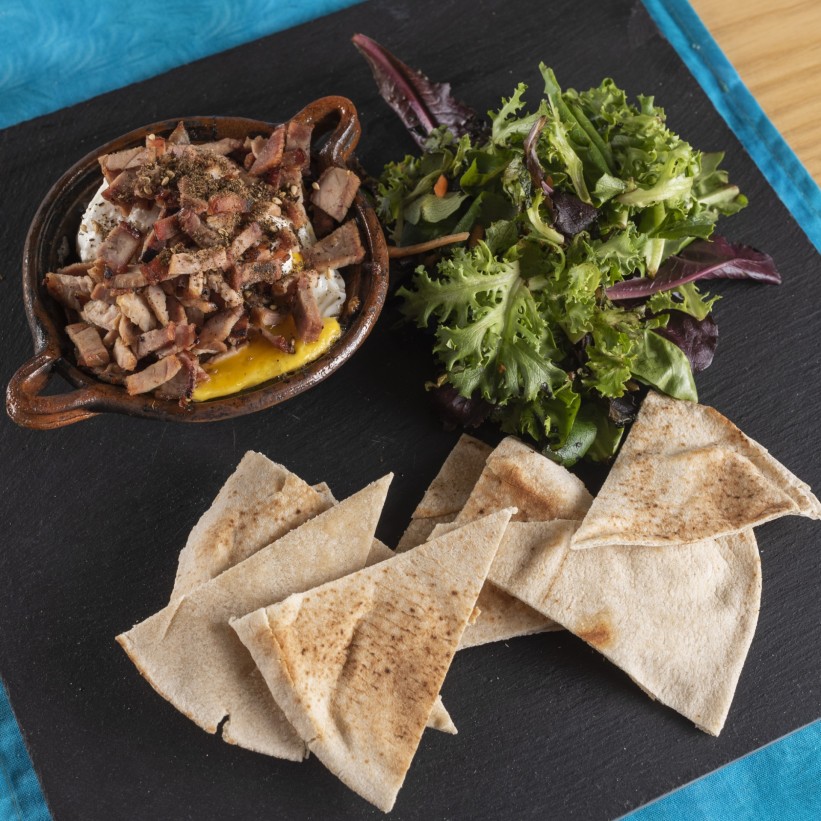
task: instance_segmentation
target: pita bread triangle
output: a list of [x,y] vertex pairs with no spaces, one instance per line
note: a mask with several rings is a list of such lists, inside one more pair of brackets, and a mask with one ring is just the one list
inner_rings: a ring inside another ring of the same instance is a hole
[[512,511],[506,510],[481,519],[412,551],[230,622],[250,651],[278,703],[313,753],[346,784],[385,812],[390,811],[413,758],[426,723]]
[[791,513],[821,519],[821,505],[806,484],[799,480],[765,450],[714,409],[694,403],[673,399],[651,391],[646,397],[639,414],[605,482],[572,542],[576,549],[616,545],[678,545],[732,534]]
[[370,551],[376,526],[392,476],[388,475],[314,518],[178,600],[116,638],[139,670],[159,694],[206,731],[214,734],[222,721],[229,717],[222,730],[224,740],[268,755],[299,761],[307,754],[305,744],[273,701],[251,658],[228,624],[228,620],[363,568]]
[[436,524],[451,522],[458,515],[468,498],[485,465],[486,459],[492,450],[490,446],[464,433],[451,451],[414,511],[409,525],[397,546],[397,551],[402,552],[417,546],[427,540]]
[[191,532],[179,558],[178,569],[170,601],[175,601],[199,585],[219,575],[330,506],[326,498],[284,467],[253,451],[248,451]]
[[[438,695],[436,701],[428,719],[427,726],[433,729],[450,734],[457,735],[458,731],[443,703]],[[378,539],[374,539],[364,567],[369,567],[395,557],[396,553]]]
[[621,546],[579,551],[569,549],[578,522],[558,521],[510,523],[488,577],[503,589],[558,622],[592,646],[629,675],[648,695],[684,715],[709,734],[718,735],[724,725],[756,625],[761,597],[761,568],[756,542],[751,528],[733,535],[682,546],[678,548]]

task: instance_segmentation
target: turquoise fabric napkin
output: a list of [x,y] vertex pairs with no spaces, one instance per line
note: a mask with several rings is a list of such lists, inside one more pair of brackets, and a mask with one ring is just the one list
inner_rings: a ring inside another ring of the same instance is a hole
[[[0,129],[161,73],[174,67],[355,4],[358,0],[200,0],[197,4],[198,26],[190,28],[191,4],[180,0],[144,0],[140,3],[111,0],[102,4],[75,0],[0,0]],[[744,819],[768,821],[807,821],[821,819],[821,720],[671,794],[625,817],[633,821]],[[686,0],[644,0],[645,6],[817,248],[821,249],[821,191],[754,100]],[[50,817],[4,689],[0,686],[0,821],[44,821]],[[147,19],[163,19],[161,28],[144,25]]]

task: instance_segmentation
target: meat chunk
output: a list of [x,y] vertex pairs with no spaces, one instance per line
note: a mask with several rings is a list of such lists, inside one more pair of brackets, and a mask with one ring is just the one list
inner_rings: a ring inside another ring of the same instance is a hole
[[129,395],[135,395],[145,393],[153,390],[172,379],[182,368],[182,364],[178,356],[172,355],[159,360],[141,371],[125,378],[125,386]]
[[66,326],[65,331],[76,348],[78,364],[90,367],[101,367],[107,365],[110,360],[109,354],[102,342],[97,329],[85,323],[74,323]]
[[218,233],[203,222],[194,210],[186,206],[181,209],[177,215],[177,220],[182,231],[186,234],[201,248],[208,248],[220,245],[221,241],[221,237]]
[[141,334],[137,342],[136,353],[137,359],[141,359],[149,354],[154,352],[174,342],[176,326],[172,323],[163,327],[159,328]]
[[332,216],[338,223],[343,221],[355,197],[360,185],[360,181],[357,175],[350,171],[342,168],[332,166],[326,169],[321,175],[318,181],[318,189],[314,190],[311,197],[313,204]]
[[138,265],[129,265],[124,272],[111,276],[107,282],[108,287],[115,290],[133,290],[148,285],[149,281],[143,269]]
[[234,192],[229,191],[225,192],[220,192],[210,197],[208,201],[208,213],[212,215],[219,214],[236,214],[248,212],[251,208],[252,203],[249,199],[245,198]]
[[288,132],[285,139],[285,148],[289,151],[301,151],[306,157],[310,156],[311,150],[311,136],[313,132],[313,127],[297,120],[291,120],[288,124]]
[[194,274],[211,270],[229,268],[229,261],[225,248],[219,247],[191,253],[185,252],[176,253],[172,255],[169,264],[169,276],[174,277],[186,274]]
[[365,256],[365,251],[355,221],[349,220],[326,237],[320,240],[314,245],[303,252],[306,265],[319,270],[336,269],[355,263],[361,262]]
[[199,339],[199,343],[200,347],[206,347],[215,341],[222,342],[226,340],[234,326],[244,312],[240,306],[232,309],[219,312],[210,317],[204,324]]
[[137,364],[137,359],[130,347],[124,342],[122,338],[118,336],[114,341],[113,352],[115,361],[119,367],[125,371],[135,371]]
[[209,273],[206,277],[207,284],[211,291],[212,295],[216,294],[221,298],[227,308],[241,306],[243,302],[242,295],[233,289],[229,285],[220,274],[213,273]]
[[147,303],[141,294],[135,293],[127,293],[117,297],[116,303],[122,314],[126,317],[143,332],[151,330],[156,326],[156,322],[152,313]]
[[252,222],[241,232],[236,236],[230,246],[230,255],[233,260],[239,259],[249,247],[259,242],[263,235],[263,231],[257,222]]
[[190,145],[190,138],[183,121],[180,121],[176,126],[167,139],[167,143],[174,145]]
[[101,300],[89,300],[80,313],[81,318],[86,322],[90,324],[109,331],[118,331],[121,313],[117,306]]
[[75,275],[59,273],[46,273],[45,282],[46,289],[53,298],[62,304],[79,312],[83,305],[90,297],[94,284],[92,279],[88,276],[76,276]]
[[167,305],[167,298],[165,293],[159,285],[150,285],[145,292],[145,298],[153,312],[160,325],[164,325],[168,324],[170,320]]
[[254,306],[250,312],[250,318],[251,324],[259,328],[276,326],[282,321],[283,317],[281,313],[263,306]]
[[253,176],[259,176],[265,173],[281,163],[282,157],[284,152],[286,135],[284,127],[278,127],[273,132],[261,148],[249,170],[249,174]]
[[298,337],[305,342],[313,342],[318,339],[323,329],[324,325],[320,310],[315,296],[310,286],[309,276],[304,273],[294,278],[288,289],[288,296]]
[[202,143],[195,146],[196,149],[201,152],[209,152],[223,156],[231,153],[239,149],[243,146],[243,140],[227,137],[214,142]]
[[127,266],[140,248],[142,243],[142,235],[134,226],[122,220],[106,237],[99,249],[98,256],[104,263],[107,276],[121,273]]

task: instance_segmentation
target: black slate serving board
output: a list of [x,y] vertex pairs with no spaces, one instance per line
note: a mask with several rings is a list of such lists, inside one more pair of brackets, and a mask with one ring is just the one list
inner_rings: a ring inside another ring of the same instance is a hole
[[[55,819],[361,818],[380,815],[312,760],[297,766],[234,748],[202,732],[153,692],[114,643],[113,636],[166,604],[180,548],[194,523],[247,449],[258,449],[313,482],[326,480],[341,498],[391,469],[397,474],[378,534],[390,544],[399,537],[416,502],[458,436],[439,427],[420,387],[432,372],[427,343],[410,330],[394,330],[395,306],[389,305],[374,334],[350,363],[321,386],[279,408],[231,422],[185,426],[105,416],[51,433],[28,432],[0,419],[3,503],[0,560],[0,669]],[[98,144],[144,123],[168,117],[215,113],[281,121],[314,97],[337,92],[358,104],[365,130],[359,156],[371,170],[413,148],[398,121],[377,97],[368,69],[348,41],[357,30],[373,36],[483,111],[495,105],[521,78],[540,92],[537,63],[547,60],[565,86],[587,87],[609,74],[632,93],[656,93],[675,129],[702,149],[727,149],[727,167],[753,203],[725,227],[732,237],[772,252],[785,278],[780,289],[729,284],[716,311],[722,336],[715,364],[698,378],[702,400],[719,408],[805,480],[820,488],[818,398],[821,388],[816,307],[821,301],[821,267],[818,256],[639,3],[429,0],[421,3],[373,2],[230,51],[0,133],[3,176],[0,233],[0,376],[4,384],[32,350],[18,283],[23,237],[40,199],[65,168]],[[461,733],[455,738],[427,732],[392,815],[397,819],[613,818],[821,716],[821,565],[817,525],[790,518],[758,529],[765,581],[759,627],[722,737],[708,738],[675,713],[652,702],[619,671],[578,640],[562,632],[458,653],[442,693]]]

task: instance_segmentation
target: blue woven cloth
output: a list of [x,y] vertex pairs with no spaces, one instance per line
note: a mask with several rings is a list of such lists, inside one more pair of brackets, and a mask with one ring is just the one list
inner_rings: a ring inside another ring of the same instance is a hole
[[[171,68],[354,4],[356,0],[202,0],[197,3],[198,26],[189,27],[191,4],[182,0],[109,0],[101,4],[71,0],[0,0],[0,129],[163,72]],[[628,816],[631,821],[660,821],[664,819],[755,819],[763,821],[806,821],[821,819],[821,720]],[[771,124],[685,0],[643,0],[650,13],[815,245],[821,250],[821,191]],[[4,690],[0,686],[0,821],[39,821],[50,817]],[[163,19],[161,28],[144,25],[148,19]]]

